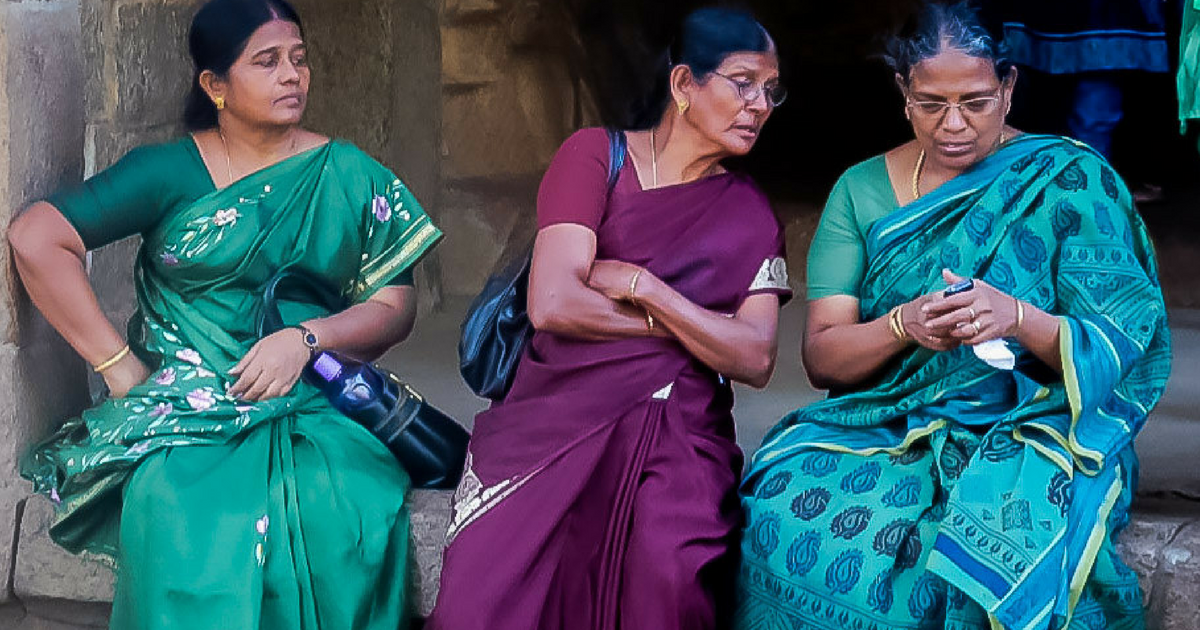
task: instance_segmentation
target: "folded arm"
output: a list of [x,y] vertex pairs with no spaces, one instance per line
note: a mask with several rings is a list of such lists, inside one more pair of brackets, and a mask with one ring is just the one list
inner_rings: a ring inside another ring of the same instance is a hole
[[609,297],[588,285],[596,250],[596,235],[590,228],[574,224],[555,224],[540,230],[535,241],[527,300],[527,310],[534,329],[571,337],[593,340],[603,340],[668,335],[663,329],[650,331],[644,312],[631,304]]

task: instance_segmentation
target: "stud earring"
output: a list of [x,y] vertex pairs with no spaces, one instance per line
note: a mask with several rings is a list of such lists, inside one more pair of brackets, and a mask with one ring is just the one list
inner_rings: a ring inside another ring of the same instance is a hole
[[677,102],[677,107],[680,115],[685,114],[688,109],[690,105],[687,101],[681,101],[683,100]]
[[214,98],[214,103],[217,110],[220,111],[225,108],[225,99],[219,96]]

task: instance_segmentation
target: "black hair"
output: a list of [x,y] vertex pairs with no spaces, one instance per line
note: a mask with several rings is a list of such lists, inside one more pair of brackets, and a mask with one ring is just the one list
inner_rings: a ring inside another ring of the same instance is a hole
[[1007,47],[990,32],[981,16],[968,0],[948,4],[930,3],[924,6],[908,24],[888,42],[884,59],[906,84],[915,65],[948,50],[956,50],[970,56],[990,61],[999,79],[1005,80],[1010,74],[1014,64],[1009,57]]
[[184,121],[189,130],[213,129],[217,123],[217,109],[199,83],[200,74],[207,69],[223,77],[243,52],[250,37],[262,26],[273,20],[280,19],[294,23],[303,31],[303,27],[297,12],[287,0],[210,0],[197,13],[192,21],[188,34],[189,50],[195,70],[192,87],[185,106]]
[[719,67],[730,54],[741,52],[765,53],[774,50],[774,42],[764,27],[748,11],[731,8],[710,7],[694,10],[685,17],[671,46],[660,53],[656,66],[658,70],[650,90],[634,107],[633,129],[646,129],[659,123],[671,99],[670,74],[674,67],[680,65],[687,66],[699,81]]

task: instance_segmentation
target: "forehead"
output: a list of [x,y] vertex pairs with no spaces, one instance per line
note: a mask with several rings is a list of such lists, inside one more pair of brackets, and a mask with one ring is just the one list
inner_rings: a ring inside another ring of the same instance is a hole
[[251,36],[247,42],[246,53],[253,55],[263,50],[280,46],[288,48],[303,43],[299,27],[293,22],[280,19],[275,19],[259,27]]
[[914,66],[910,76],[909,87],[911,92],[948,97],[983,91],[994,91],[1000,85],[992,62],[986,59],[971,56],[957,50],[948,50],[924,60]]
[[770,51],[761,53],[755,52],[737,52],[729,54],[716,70],[724,74],[741,73],[758,76],[767,76],[778,75],[778,58],[775,52]]

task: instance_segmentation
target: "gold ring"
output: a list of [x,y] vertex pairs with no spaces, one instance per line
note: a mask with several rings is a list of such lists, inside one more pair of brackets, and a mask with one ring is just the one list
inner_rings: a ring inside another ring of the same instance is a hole
[[969,319],[973,322],[976,318],[977,314],[973,307],[968,307],[969,313]]
[[971,324],[974,328],[975,332],[976,335],[980,334],[980,330],[981,330],[979,325],[978,322],[972,321]]

